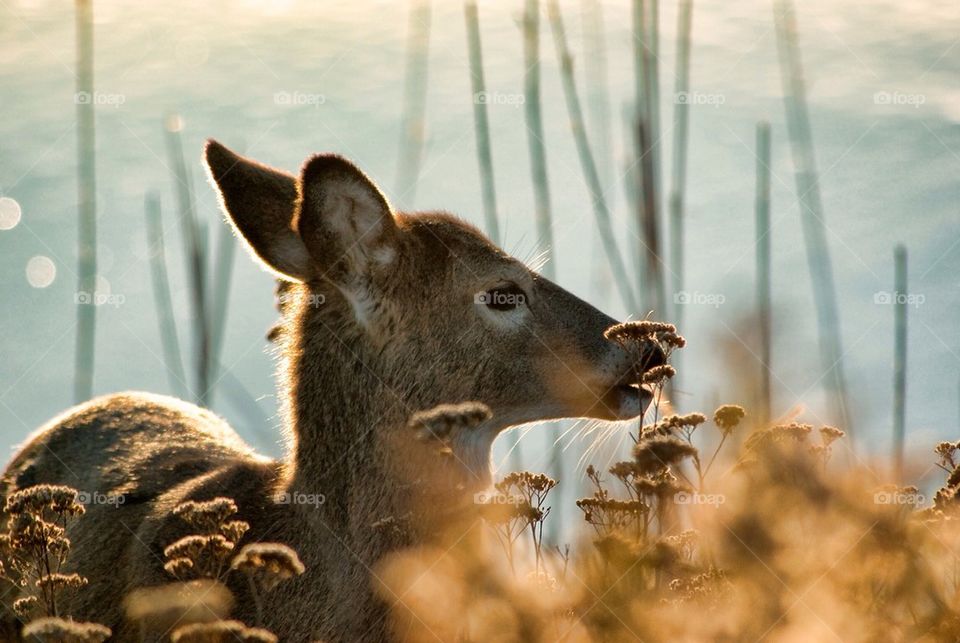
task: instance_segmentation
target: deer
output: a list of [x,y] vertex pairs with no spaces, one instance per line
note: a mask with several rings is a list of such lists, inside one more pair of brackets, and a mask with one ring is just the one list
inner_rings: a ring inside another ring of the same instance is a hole
[[[572,418],[618,421],[641,417],[653,396],[642,384],[642,373],[664,362],[665,352],[654,339],[633,352],[603,335],[616,321],[510,256],[470,224],[444,211],[396,212],[376,184],[346,158],[329,152],[308,157],[297,176],[241,156],[211,139],[204,148],[204,163],[226,219],[256,262],[282,283],[281,330],[275,334],[282,429],[287,447],[283,459],[259,456],[215,413],[174,398],[141,392],[123,392],[99,397],[65,411],[32,434],[7,465],[0,484],[0,498],[35,484],[60,484],[125,500],[121,503],[88,506],[86,515],[70,527],[70,568],[89,579],[89,586],[69,597],[63,613],[111,627],[118,641],[140,640],[138,631],[123,618],[123,598],[135,589],[171,582],[163,567],[163,548],[184,534],[171,510],[186,501],[230,497],[251,527],[243,542],[283,542],[298,551],[307,571],[265,597],[265,626],[285,641],[381,641],[390,637],[384,601],[372,590],[374,564],[394,548],[431,540],[447,518],[439,507],[469,505],[475,494],[491,486],[491,444],[505,430],[527,423]],[[441,405],[480,401],[490,412],[479,424],[450,437],[451,457],[436,459],[407,428],[412,415]],[[412,515],[410,534],[401,539],[370,527],[384,517]],[[237,597],[233,617],[248,623],[254,616],[244,586],[231,587]],[[423,484],[444,494],[445,502],[418,502],[415,490]],[[278,498],[323,497],[323,503],[278,502]]]

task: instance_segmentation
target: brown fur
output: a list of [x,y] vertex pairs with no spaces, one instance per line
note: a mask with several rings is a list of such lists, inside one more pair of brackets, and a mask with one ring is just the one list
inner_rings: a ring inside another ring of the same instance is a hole
[[[217,416],[179,400],[140,393],[123,393],[91,400],[52,420],[27,442],[6,468],[0,494],[39,483],[65,484],[85,492],[124,496],[122,506],[94,505],[69,533],[74,545],[70,566],[91,581],[66,607],[66,613],[113,627],[118,640],[137,640],[135,630],[122,622],[121,599],[134,588],[168,582],[161,550],[184,532],[171,510],[186,499],[234,498],[251,529],[244,540],[283,542],[297,549],[308,571],[267,596],[266,626],[286,641],[378,641],[388,636],[384,605],[373,596],[371,570],[384,553],[396,547],[434,538],[489,481],[489,447],[500,430],[525,422],[562,417],[627,418],[641,413],[644,399],[624,386],[636,380],[632,356],[602,336],[613,320],[509,257],[474,228],[447,214],[394,214],[374,184],[340,156],[322,155],[308,160],[299,179],[240,157],[212,141],[205,156],[229,219],[257,257],[287,284],[281,290],[284,326],[276,336],[281,351],[280,388],[289,447],[289,457],[277,462],[257,456]],[[454,435],[452,458],[439,458],[405,426],[411,414],[446,402],[484,401],[494,414],[483,426]],[[527,301],[512,311],[494,311],[474,297],[506,282],[523,289]],[[385,518],[410,517],[411,529],[405,538],[370,526]],[[281,493],[324,495],[321,506],[275,503]],[[236,617],[252,623],[252,604],[239,585]],[[663,353],[651,346],[648,366],[659,363]]]

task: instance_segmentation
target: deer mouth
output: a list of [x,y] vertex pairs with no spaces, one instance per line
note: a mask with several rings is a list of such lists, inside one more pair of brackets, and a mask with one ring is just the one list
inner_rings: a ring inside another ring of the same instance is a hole
[[648,387],[638,384],[619,384],[609,393],[610,402],[607,407],[615,417],[611,419],[622,420],[633,419],[644,413],[653,399],[653,393]]

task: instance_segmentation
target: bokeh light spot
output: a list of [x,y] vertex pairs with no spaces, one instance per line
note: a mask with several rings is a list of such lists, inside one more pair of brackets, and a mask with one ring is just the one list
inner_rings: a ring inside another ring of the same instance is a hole
[[32,257],[27,263],[26,270],[27,280],[32,287],[39,288],[45,288],[52,284],[56,277],[56,267],[53,261],[48,257],[40,255]]

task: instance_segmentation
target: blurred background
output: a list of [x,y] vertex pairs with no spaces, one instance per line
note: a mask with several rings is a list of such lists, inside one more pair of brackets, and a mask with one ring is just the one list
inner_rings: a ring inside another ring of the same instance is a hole
[[[267,330],[276,319],[272,280],[239,250],[231,258],[214,194],[199,163],[203,141],[210,136],[267,164],[295,171],[310,153],[335,150],[358,163],[401,209],[445,209],[485,228],[466,25],[462,2],[197,2],[132,3],[98,0],[93,7],[93,93],[78,99],[78,44],[75,3],[7,0],[0,1],[0,301],[0,447],[7,455],[30,431],[74,402],[74,358],[79,306],[88,305],[78,294],[78,181],[86,153],[78,148],[84,101],[92,105],[96,128],[96,309],[94,395],[131,388],[181,395],[168,372],[150,264],[158,249],[144,210],[147,193],[158,196],[171,305],[189,392],[195,385],[191,255],[184,241],[182,187],[191,185],[198,246],[206,249],[209,306],[225,313],[212,407],[259,449],[277,456],[282,450]],[[796,28],[806,101],[786,101],[772,2],[738,2],[697,1],[692,12],[688,91],[677,95],[677,2],[660,2],[656,48],[659,123],[649,146],[658,162],[660,254],[669,254],[667,215],[678,103],[687,108],[682,284],[664,263],[665,305],[650,317],[669,320],[682,316],[680,331],[688,340],[671,397],[678,410],[711,412],[720,401],[752,405],[741,383],[763,374],[755,330],[757,122],[770,122],[771,413],[817,424],[841,422],[830,401],[831,370],[819,353],[816,293],[807,256],[785,105],[808,108],[822,203],[822,229],[834,276],[848,408],[861,453],[888,454],[894,432],[895,245],[908,251],[905,446],[931,463],[933,441],[957,436],[960,410],[960,38],[960,8],[947,0],[848,2],[813,0],[796,6]],[[524,88],[523,1],[480,1],[478,10],[500,239],[505,250],[533,262],[545,251],[559,284],[618,318],[642,318],[654,306],[645,301],[628,310],[615,280],[637,284],[636,274],[612,275],[571,129],[550,22],[540,15],[542,125],[551,213],[551,243],[536,225]],[[635,32],[630,1],[571,0],[560,3],[588,136],[621,256],[632,273],[644,236],[628,196],[635,187]],[[590,441],[566,424],[530,428],[511,466],[552,471],[552,443],[562,433],[568,472]],[[501,473],[517,431],[495,445]],[[618,428],[610,443],[626,449],[626,430]]]

